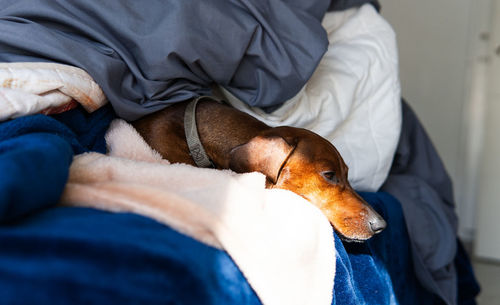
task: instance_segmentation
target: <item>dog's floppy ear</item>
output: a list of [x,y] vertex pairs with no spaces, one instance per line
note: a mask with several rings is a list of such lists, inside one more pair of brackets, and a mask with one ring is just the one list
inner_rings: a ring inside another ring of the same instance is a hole
[[230,153],[230,159],[229,168],[236,172],[241,173],[257,171],[262,173],[274,184],[276,183],[281,169],[287,159],[294,149],[296,145],[290,145],[282,136],[256,136],[246,143],[233,148]]

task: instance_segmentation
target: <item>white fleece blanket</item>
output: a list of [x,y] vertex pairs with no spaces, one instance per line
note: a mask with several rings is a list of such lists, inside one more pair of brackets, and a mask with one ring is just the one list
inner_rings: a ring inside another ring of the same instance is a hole
[[0,121],[31,114],[40,113],[48,114],[61,112],[69,109],[79,103],[90,113],[104,105],[107,101],[102,90],[84,70],[71,66],[53,63],[31,63],[0,63]]
[[62,202],[67,205],[91,207],[115,212],[126,211],[148,216],[198,240],[213,246],[224,249],[229,253],[261,300],[266,305],[310,305],[331,305],[335,270],[335,254],[333,232],[330,224],[319,210],[301,197],[289,191],[265,189],[265,177],[260,173],[236,174],[227,170],[202,169],[182,164],[169,164],[148,146],[132,126],[121,120],[114,120],[106,136],[109,154],[88,153],[76,156],[71,166],[69,181],[62,197]]
[[305,128],[315,132],[331,141],[339,151],[349,167],[349,181],[356,190],[367,191],[377,191],[387,177],[399,138],[401,123],[400,87],[398,73],[398,58],[395,35],[391,27],[376,11],[370,4],[340,12],[327,13],[323,21],[323,25],[329,36],[329,48],[312,77],[298,95],[284,104],[281,108],[269,114],[257,108],[252,108],[238,100],[228,92],[222,89],[223,95],[233,106],[254,116],[271,126],[285,125]]

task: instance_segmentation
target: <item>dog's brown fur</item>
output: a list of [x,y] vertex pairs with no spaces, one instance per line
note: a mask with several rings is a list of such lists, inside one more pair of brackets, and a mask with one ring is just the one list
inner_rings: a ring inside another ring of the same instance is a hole
[[[241,173],[257,171],[267,175],[267,188],[277,188],[290,190],[303,197],[318,207],[326,216],[335,229],[344,239],[354,241],[364,241],[385,228],[385,222],[351,187],[347,179],[348,169],[340,155],[332,144],[315,133],[304,129],[289,127],[280,127],[272,128],[245,113],[226,105],[208,100],[201,100],[196,111],[196,119],[200,139],[209,157],[217,168],[228,169]],[[171,106],[132,123],[147,142],[166,159],[174,163],[195,164],[189,153],[184,130],[184,112],[188,102],[183,102]]]

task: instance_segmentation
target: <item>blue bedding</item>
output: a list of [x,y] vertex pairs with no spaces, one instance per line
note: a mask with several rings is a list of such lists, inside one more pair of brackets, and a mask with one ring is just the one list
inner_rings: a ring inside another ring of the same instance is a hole
[[[115,214],[91,209],[59,207],[55,205],[67,179],[69,165],[73,154],[91,150],[105,152],[103,134],[114,115],[110,107],[105,107],[90,116],[80,108],[52,117],[36,115],[0,123],[0,299],[3,304],[261,304],[257,296],[227,253],[202,244],[150,219],[127,213]],[[337,265],[333,293],[333,304],[439,304],[440,300],[420,284],[414,274],[409,240],[401,207],[398,201],[386,193],[365,193],[361,195],[388,221],[388,229],[366,243],[344,243],[335,235]],[[473,304],[478,289],[466,253],[460,246],[455,263],[459,272],[459,304]]]
[[[216,304],[260,304],[259,300],[227,253],[204,245],[152,220],[132,214],[114,214],[91,209],[58,207],[48,209],[3,226],[0,230],[2,249],[0,256],[0,298],[3,304]],[[381,252],[387,250],[388,240],[380,247],[374,247],[375,255],[370,248],[360,244],[344,246],[336,236],[337,260],[337,271],[335,283],[334,304],[395,304],[396,296],[391,285],[390,273],[387,269],[389,257],[383,257]],[[366,194],[366,198],[374,203],[398,204],[386,194]],[[416,294],[415,285],[408,285],[407,278],[401,278],[407,287],[402,297],[413,301]],[[407,255],[392,268],[407,268]],[[381,237],[374,244],[387,240],[391,232]],[[403,304],[420,304],[403,302]]]

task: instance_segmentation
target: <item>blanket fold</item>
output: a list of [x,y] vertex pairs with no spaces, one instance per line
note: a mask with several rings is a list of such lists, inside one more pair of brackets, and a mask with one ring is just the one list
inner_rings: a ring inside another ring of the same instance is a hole
[[107,101],[101,89],[87,73],[81,69],[66,65],[52,63],[34,62],[0,63],[0,121],[41,112],[48,114],[63,112],[76,107],[79,104],[83,106],[87,112],[91,113],[104,105]]
[[53,134],[41,132],[26,134],[6,140],[0,142],[0,188],[0,222],[15,219],[53,205],[58,199],[65,185],[68,174],[68,168],[73,154],[70,146],[65,139]]
[[38,114],[19,118],[0,123],[0,222],[11,221],[16,218],[27,215],[56,204],[60,197],[67,181],[69,173],[69,168],[74,154],[81,153],[91,150],[105,152],[104,133],[114,115],[110,107],[103,107],[90,115],[80,107],[52,117]]
[[446,304],[457,304],[457,274],[453,263],[457,252],[456,234],[457,222],[453,195],[452,182],[438,154],[425,130],[416,115],[407,103],[403,101],[403,123],[401,136],[389,176],[381,189],[396,197],[401,203],[405,216],[413,253],[413,262],[417,276],[424,287],[441,297]]

